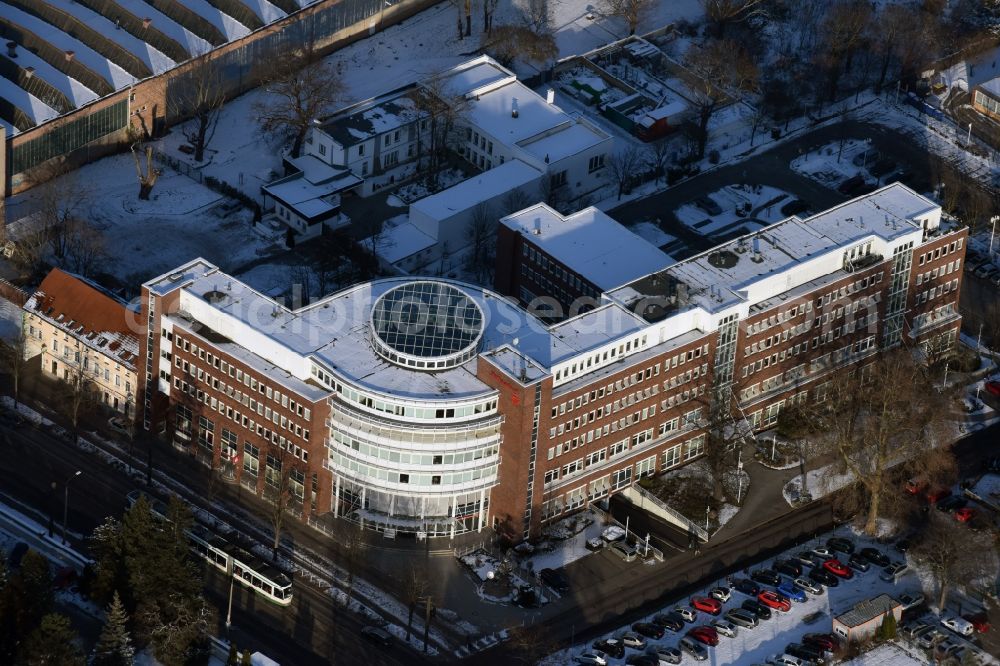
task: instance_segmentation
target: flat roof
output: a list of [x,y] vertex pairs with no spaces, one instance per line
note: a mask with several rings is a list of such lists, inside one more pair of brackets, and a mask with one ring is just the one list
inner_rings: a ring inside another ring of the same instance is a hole
[[589,125],[579,121],[566,125],[562,125],[551,133],[535,139],[530,139],[520,142],[519,147],[540,160],[554,163],[571,156],[609,140],[608,135],[601,133]]
[[995,97],[1000,98],[1000,77],[997,77],[979,84],[978,87],[994,96]]
[[671,258],[649,242],[635,234],[595,207],[590,207],[568,216],[562,215],[544,203],[540,203],[512,214],[499,221],[507,227],[523,234],[525,239],[592,283],[602,290],[612,289],[655,271],[659,271],[673,263]]
[[496,84],[507,79],[515,79],[515,74],[488,56],[484,55],[456,66],[451,70],[441,75],[444,93],[453,96],[464,96],[482,88]]
[[[437,241],[408,221],[399,221],[389,220],[384,223],[383,234],[378,247],[378,255],[390,263],[394,263],[426,249],[436,245]],[[370,238],[361,241],[371,250]]]
[[419,200],[411,204],[409,208],[437,220],[443,220],[495,197],[500,196],[513,189],[524,186],[541,177],[541,171],[519,160],[513,159],[478,174],[442,191]]
[[[571,123],[573,119],[555,104],[551,104],[528,87],[515,79],[504,84],[476,95],[468,100],[468,108],[465,112],[466,120],[490,133],[494,138],[508,145],[513,145],[562,125]],[[516,103],[517,117],[512,113]]]

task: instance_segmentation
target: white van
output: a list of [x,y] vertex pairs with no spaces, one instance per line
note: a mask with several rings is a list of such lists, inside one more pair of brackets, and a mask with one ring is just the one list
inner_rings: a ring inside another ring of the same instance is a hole
[[777,666],[803,666],[804,663],[802,659],[788,654],[783,654],[772,657],[773,658],[768,662]]

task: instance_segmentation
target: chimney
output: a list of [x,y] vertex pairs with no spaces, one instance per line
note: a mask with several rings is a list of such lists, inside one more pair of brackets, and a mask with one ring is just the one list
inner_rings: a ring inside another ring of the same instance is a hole
[[25,77],[30,80],[34,75],[35,71],[34,67],[29,66],[24,69],[24,71]]
[[546,100],[549,105],[554,105],[555,101],[555,90],[552,88],[547,88]]
[[8,41],[6,45],[8,50],[7,55],[11,58],[16,58],[17,54],[16,50],[17,46],[16,42],[12,41]]
[[71,50],[65,50],[64,55],[66,62],[71,62],[74,60],[75,56],[75,51]]
[[754,236],[752,241],[752,245],[753,251],[755,255],[759,255],[760,253],[759,236]]
[[533,233],[536,235],[541,235],[542,232],[541,227],[541,220],[539,216],[534,219],[534,226]]
[[511,107],[511,117],[515,119],[519,117],[517,98],[512,98]]
[[148,29],[150,26],[152,22],[152,18],[146,17],[147,18],[143,18],[142,23],[144,29]]

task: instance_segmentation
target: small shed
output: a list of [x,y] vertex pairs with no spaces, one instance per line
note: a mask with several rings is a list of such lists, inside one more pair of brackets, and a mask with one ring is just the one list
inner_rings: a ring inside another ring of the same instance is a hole
[[833,619],[833,632],[851,642],[859,642],[872,638],[888,614],[892,613],[898,623],[902,614],[902,604],[888,595],[883,594],[876,597],[858,603],[850,610],[838,616]]
[[975,110],[993,119],[1000,120],[1000,77],[979,84],[975,87],[973,95],[973,106]]

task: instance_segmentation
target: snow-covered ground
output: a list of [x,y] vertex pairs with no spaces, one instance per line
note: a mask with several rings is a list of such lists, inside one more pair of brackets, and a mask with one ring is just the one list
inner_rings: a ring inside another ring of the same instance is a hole
[[[877,159],[873,154],[868,155],[868,160],[860,157],[871,146],[865,139],[850,138],[843,141],[832,142],[821,146],[816,150],[805,154],[792,161],[790,165],[792,169],[829,187],[836,188],[840,182],[861,173],[866,179],[874,180],[865,167],[871,167]],[[863,161],[860,165],[854,164],[855,157]]]
[[[718,666],[762,663],[773,655],[782,653],[787,644],[799,641],[808,632],[831,632],[833,617],[849,610],[858,603],[884,593],[894,597],[904,593],[929,595],[932,590],[924,589],[922,581],[931,577],[910,560],[910,571],[894,583],[881,580],[877,566],[864,573],[856,573],[851,581],[841,580],[838,586],[827,590],[820,596],[808,595],[806,602],[794,602],[789,613],[773,612],[771,620],[765,620],[755,629],[740,628],[734,638],[721,637],[718,647],[708,647],[709,663]],[[860,537],[848,528],[844,527],[834,532],[821,535],[819,539],[780,554],[778,558],[787,558],[800,550],[825,544],[826,539],[835,534],[854,539],[857,548],[872,546],[881,550],[894,560],[900,559],[901,555],[868,538]],[[913,649],[887,645],[884,652],[874,652],[853,663],[863,666],[889,664],[904,666],[928,661],[879,661],[891,655],[895,659]],[[549,656],[541,662],[545,666],[571,664],[574,656],[590,649],[588,643],[577,645]],[[677,646],[679,635],[668,631],[661,640],[647,640],[648,645]],[[734,591],[732,599],[724,605],[723,611],[738,607],[748,596]],[[688,606],[686,599],[662,607],[644,619],[648,620],[657,613],[668,611],[676,605]],[[714,618],[704,613],[699,613],[695,624],[707,624]],[[803,620],[813,613],[822,613],[820,619],[807,625]],[[726,585],[726,579],[720,579],[697,593],[703,594],[716,585]],[[621,627],[601,638],[616,636],[629,628]],[[608,663],[613,666],[624,664],[626,659],[609,659]],[[773,560],[769,559],[751,568],[767,567]],[[628,648],[626,658],[641,651]]]
[[843,663],[847,666],[920,666],[928,663],[927,659],[921,655],[914,654],[898,643],[888,643],[879,646],[870,651]]
[[657,247],[661,247],[677,239],[673,236],[665,232],[657,225],[653,222],[647,221],[643,221],[631,226],[630,230],[634,233]]
[[[721,213],[713,215],[692,202],[679,207],[675,212],[678,219],[684,224],[703,235],[714,235],[728,233],[744,228],[748,232],[758,230],[766,224],[778,221],[784,218],[780,211],[781,206],[790,202],[793,197],[786,192],[773,187],[737,184],[727,186],[708,195],[721,209]],[[737,209],[745,210],[743,206],[749,206],[749,211],[745,214],[738,214]]]
[[[586,546],[586,542],[591,539],[600,538],[604,526],[597,515],[591,512],[587,512],[559,522],[573,521],[582,519],[585,526],[581,530],[566,538],[556,541],[550,539],[546,541],[551,550],[541,550],[521,559],[522,566],[529,567],[536,572],[546,568],[558,569],[592,553]],[[550,529],[546,529],[546,535],[550,534]]]

